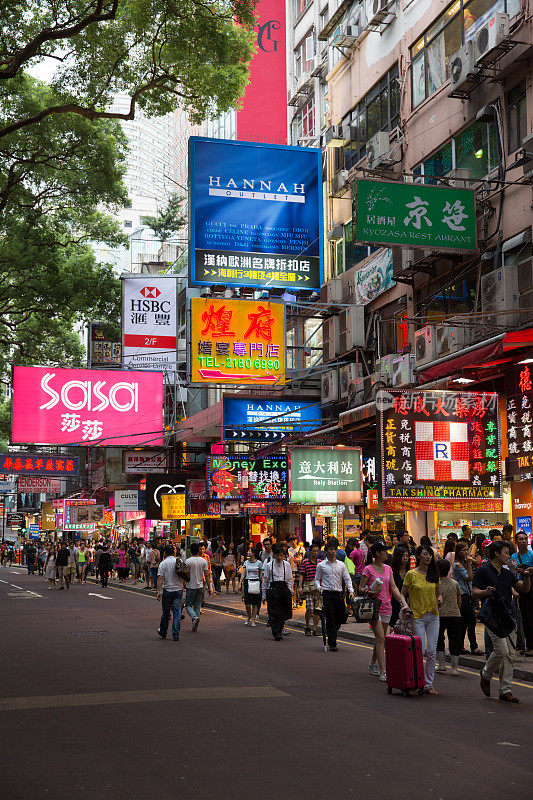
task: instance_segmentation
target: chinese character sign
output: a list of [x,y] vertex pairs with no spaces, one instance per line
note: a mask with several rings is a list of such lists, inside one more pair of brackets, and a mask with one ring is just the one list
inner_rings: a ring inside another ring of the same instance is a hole
[[176,304],[177,281],[176,277],[149,277],[144,276],[137,278],[122,278],[123,320],[123,363],[125,367],[147,370],[174,372],[176,368],[177,350],[177,327]]
[[291,503],[362,503],[362,456],[360,448],[325,448],[292,448],[290,469],[291,483]]
[[239,299],[191,298],[190,370],[192,383],[260,385],[283,385],[285,381],[285,340],[284,319],[285,309],[283,304],[260,300],[252,301]]
[[[13,451],[6,453],[0,454],[0,473],[8,475],[60,477],[71,477],[79,475],[79,459],[68,455],[51,453]],[[49,491],[34,488],[29,491]]]
[[112,341],[108,336],[105,324],[90,322],[90,368],[97,368],[107,366],[113,366],[120,367],[122,360],[122,348],[121,343]]
[[509,462],[509,479],[520,480],[531,479],[533,475],[533,373],[529,364],[520,364],[507,377],[507,427]]
[[435,501],[442,503],[461,500],[466,510],[471,500],[480,511],[479,502],[486,501],[488,510],[497,510],[492,503],[502,499],[501,456],[498,395],[494,393],[432,391],[379,391],[376,401],[380,425],[381,467],[381,487],[383,500],[394,500],[398,509],[405,500],[405,508],[410,508],[409,502],[415,500],[428,503],[428,508],[435,507]]
[[276,455],[266,458],[255,458],[251,456],[218,455],[207,457],[207,490],[209,499],[260,499],[282,500],[286,499],[288,482],[287,461],[286,456]]
[[357,241],[370,244],[400,245],[454,251],[473,251],[477,249],[476,234],[475,191],[467,189],[457,189],[453,187],[431,186],[415,183],[387,182],[360,178],[356,183],[354,214],[357,219]]
[[162,510],[162,518],[165,520],[184,519],[185,515],[185,493],[180,494],[161,494]]
[[[12,440],[15,444],[24,443],[75,445],[134,446],[149,441],[155,446],[162,445],[162,421],[163,375],[157,372],[113,371],[44,367],[15,367],[13,385]],[[54,475],[45,468],[40,474]]]
[[194,285],[225,285],[319,290],[322,280],[322,154],[320,149],[191,137],[189,141],[190,196],[190,282]]

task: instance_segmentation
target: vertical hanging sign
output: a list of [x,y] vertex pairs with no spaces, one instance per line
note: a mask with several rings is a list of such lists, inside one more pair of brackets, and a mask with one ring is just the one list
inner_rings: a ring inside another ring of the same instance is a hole
[[176,300],[177,282],[175,277],[161,277],[142,276],[122,278],[123,320],[123,367],[173,373],[176,369],[177,347],[177,331]]

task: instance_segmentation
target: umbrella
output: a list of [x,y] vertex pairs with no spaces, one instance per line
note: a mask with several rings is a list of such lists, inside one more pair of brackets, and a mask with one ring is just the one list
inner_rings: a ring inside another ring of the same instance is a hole
[[322,636],[324,647],[324,652],[327,652],[327,640],[326,621],[324,611],[322,608],[321,613],[321,626]]

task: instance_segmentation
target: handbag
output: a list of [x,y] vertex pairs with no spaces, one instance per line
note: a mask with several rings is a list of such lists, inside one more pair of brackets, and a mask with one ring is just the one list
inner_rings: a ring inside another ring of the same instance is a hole
[[247,584],[247,588],[248,594],[255,595],[260,594],[261,589],[261,585],[260,580],[248,580]]
[[508,606],[503,597],[496,592],[489,595],[484,601],[477,618],[498,638],[505,638],[511,634],[516,628],[516,622],[511,610]]
[[183,581],[188,582],[190,581],[190,569],[182,559],[178,557],[175,563],[175,569],[176,573]]
[[367,623],[378,620],[381,601],[379,598],[374,598],[366,596],[362,596],[355,599],[353,607],[355,622],[360,623]]

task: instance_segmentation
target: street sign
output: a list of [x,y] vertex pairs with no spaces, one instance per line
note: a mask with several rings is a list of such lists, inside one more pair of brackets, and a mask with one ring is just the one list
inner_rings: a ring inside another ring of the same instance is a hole
[[407,246],[458,252],[470,252],[477,250],[475,191],[447,186],[437,186],[415,183],[391,182],[372,179],[357,179],[355,183],[354,214],[356,221],[356,239],[358,243]]
[[25,522],[25,514],[15,512],[13,513],[8,512],[6,516],[6,523],[7,527],[15,528],[19,528],[23,526]]
[[291,502],[300,503],[360,503],[362,499],[362,472],[361,467],[362,457],[361,448],[335,447],[303,448],[291,448]]
[[48,493],[59,493],[61,490],[61,483],[59,478],[49,478],[36,476],[28,477],[22,476],[18,478],[18,491],[21,492]]
[[114,508],[116,512],[135,511],[139,511],[139,494],[138,490],[116,490],[114,500],[115,503]]
[[11,475],[31,476],[64,477],[77,476],[79,471],[79,458],[70,456],[52,453],[17,451],[11,451],[0,455],[0,473]]
[[322,420],[322,410],[319,404],[308,401],[272,399],[263,399],[227,396],[223,396],[223,435],[224,439],[237,442],[243,441],[271,442],[276,441],[291,433],[308,431],[319,426]]

